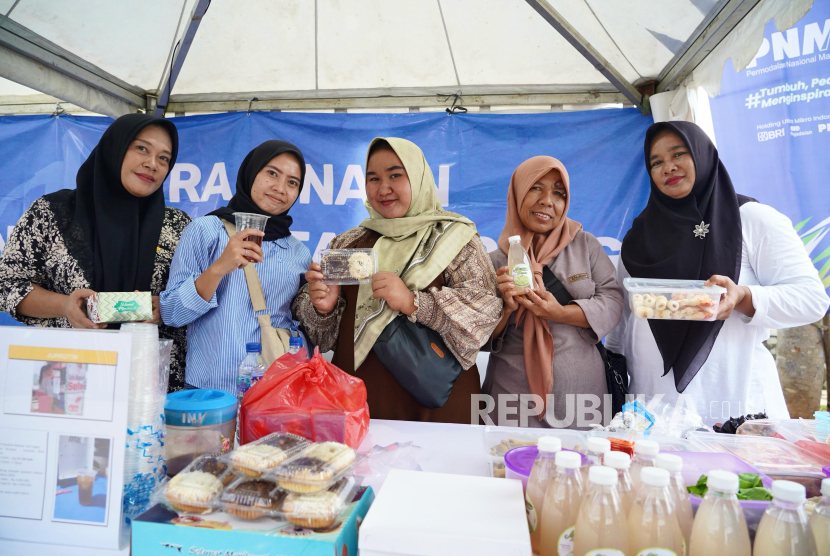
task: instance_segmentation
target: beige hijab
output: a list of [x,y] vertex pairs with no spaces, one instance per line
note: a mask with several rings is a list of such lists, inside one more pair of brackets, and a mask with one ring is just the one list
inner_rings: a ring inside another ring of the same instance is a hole
[[[379,141],[386,141],[401,160],[409,178],[411,189],[410,208],[402,218],[386,219],[374,210],[367,200],[365,205],[371,217],[362,221],[361,226],[381,234],[374,247],[379,263],[379,270],[395,272],[412,291],[423,290],[439,276],[477,233],[474,223],[458,214],[443,210],[437,195],[434,177],[421,149],[407,139],[391,138],[374,138],[367,152]],[[359,287],[355,321],[355,346],[354,359],[356,368],[365,360],[383,330],[399,313],[389,308],[384,300],[374,299],[371,284],[364,284]]]
[[[558,159],[547,156],[538,156],[526,160],[514,171],[508,192],[506,222],[498,241],[499,246],[506,255],[509,249],[509,237],[519,235],[522,239],[522,245],[528,253],[537,283],[541,290],[545,290],[541,270],[562,251],[582,228],[580,223],[567,218],[570,201],[568,172]],[[547,321],[538,318],[520,305],[517,313],[516,327],[523,322],[523,342],[526,374],[531,393],[539,395],[544,401],[553,388],[553,366],[554,344]],[[519,214],[519,209],[530,188],[538,180],[553,169],[560,171],[567,195],[565,207],[561,219],[555,228],[546,234],[536,234],[524,226]]]

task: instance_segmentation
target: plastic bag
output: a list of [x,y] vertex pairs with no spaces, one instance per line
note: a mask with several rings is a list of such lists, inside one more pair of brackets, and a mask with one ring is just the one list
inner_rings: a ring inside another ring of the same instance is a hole
[[357,448],[368,431],[370,417],[366,389],[363,381],[341,370],[321,356],[319,348],[315,348],[314,356],[309,360],[303,348],[296,354],[286,354],[276,360],[269,368],[265,375],[247,391],[242,401],[240,433],[243,445],[274,432],[285,432],[294,434],[316,441],[335,441]]
[[421,470],[418,460],[422,448],[410,442],[399,442],[385,446],[376,445],[359,461],[354,470],[354,474],[363,478],[363,484],[370,486],[377,491],[383,484],[390,470],[397,469],[416,471]]

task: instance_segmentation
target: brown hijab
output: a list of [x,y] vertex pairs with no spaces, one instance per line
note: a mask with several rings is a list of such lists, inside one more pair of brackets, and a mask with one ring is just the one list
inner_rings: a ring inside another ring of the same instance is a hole
[[[583,227],[580,223],[567,218],[570,201],[568,172],[558,159],[547,156],[536,156],[525,161],[514,171],[508,192],[506,222],[498,241],[499,246],[506,255],[509,249],[509,237],[517,235],[522,237],[522,245],[528,253],[539,290],[545,290],[541,272],[574,238]],[[547,322],[537,317],[520,306],[517,313],[516,327],[523,322],[523,342],[526,373],[531,392],[546,401],[546,395],[552,392],[553,382],[553,360],[554,348],[552,336]],[[535,182],[555,168],[560,172],[567,195],[565,209],[556,227],[546,234],[536,234],[524,226],[519,214],[519,209],[527,193]]]

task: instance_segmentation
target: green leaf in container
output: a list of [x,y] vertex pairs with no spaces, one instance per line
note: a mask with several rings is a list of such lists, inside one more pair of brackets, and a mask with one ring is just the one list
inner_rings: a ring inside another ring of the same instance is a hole
[[763,487],[754,487],[752,488],[742,489],[736,494],[739,500],[771,501],[772,497],[770,491]]
[[697,482],[697,484],[693,486],[687,487],[688,492],[702,498],[704,497],[708,489],[707,484],[707,475],[701,475]]
[[757,487],[763,487],[763,484],[759,475],[752,473],[740,473],[739,476],[739,489],[751,489]]

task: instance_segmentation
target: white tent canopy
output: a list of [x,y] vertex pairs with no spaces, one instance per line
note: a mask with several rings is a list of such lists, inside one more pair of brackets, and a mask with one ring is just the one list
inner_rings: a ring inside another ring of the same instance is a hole
[[175,113],[236,110],[255,109],[338,109],[392,107],[425,108],[459,103],[468,106],[626,103],[648,111],[647,93],[680,87],[713,49],[738,32],[742,37],[731,50],[744,46],[750,60],[758,48],[765,22],[784,13],[788,25],[808,11],[811,0],[215,0],[0,0],[0,79],[0,113],[50,112],[58,98],[82,109],[114,116],[139,109]]

